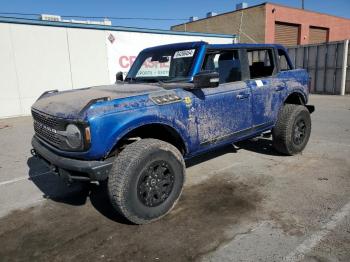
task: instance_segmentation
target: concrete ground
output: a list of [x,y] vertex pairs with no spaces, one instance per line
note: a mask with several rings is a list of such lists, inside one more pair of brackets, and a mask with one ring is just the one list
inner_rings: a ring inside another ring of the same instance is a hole
[[160,221],[144,226],[130,225],[113,212],[102,187],[92,186],[88,188],[77,185],[68,188],[39,162],[29,154],[32,133],[31,118],[27,117],[0,120],[0,261],[203,261],[350,261],[350,97],[322,96],[313,95],[310,103],[316,104],[316,112],[312,115],[313,127],[311,138],[303,154],[291,157],[280,156],[272,150],[270,139],[260,139],[237,144],[214,153],[205,155],[188,162],[186,187],[180,201],[172,212]]

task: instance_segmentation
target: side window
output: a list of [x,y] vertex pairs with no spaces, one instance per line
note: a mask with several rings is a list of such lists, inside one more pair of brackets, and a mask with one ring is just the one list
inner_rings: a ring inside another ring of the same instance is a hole
[[274,71],[275,65],[274,65],[272,49],[260,49],[258,50],[247,50],[248,59],[249,63],[250,76],[252,79],[257,78],[267,77],[272,75]]
[[278,49],[278,53],[279,59],[280,69],[281,71],[285,71],[292,70],[292,66],[288,63],[287,55],[285,51],[281,49]]
[[202,68],[202,71],[215,71],[219,73],[220,84],[234,82],[242,80],[242,74],[241,65],[238,52],[237,50],[231,50],[229,51],[223,51],[219,52],[209,51],[206,55]]

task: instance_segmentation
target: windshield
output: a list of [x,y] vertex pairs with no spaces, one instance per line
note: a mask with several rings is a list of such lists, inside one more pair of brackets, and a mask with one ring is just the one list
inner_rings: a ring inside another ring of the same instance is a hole
[[195,48],[189,49],[177,49],[173,48],[148,51],[141,52],[135,61],[133,65],[126,78],[126,81],[143,82],[160,82],[158,81],[167,82],[186,80],[189,76],[196,50]]

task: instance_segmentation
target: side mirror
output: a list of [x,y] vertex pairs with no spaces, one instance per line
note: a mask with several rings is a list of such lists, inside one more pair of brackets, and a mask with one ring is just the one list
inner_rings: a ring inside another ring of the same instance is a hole
[[123,78],[123,74],[120,70],[117,74],[116,72],[116,82],[121,81],[125,80]]
[[219,84],[219,74],[218,72],[214,72],[210,71],[212,72],[201,72],[195,75],[193,79],[194,88],[214,88],[218,86]]

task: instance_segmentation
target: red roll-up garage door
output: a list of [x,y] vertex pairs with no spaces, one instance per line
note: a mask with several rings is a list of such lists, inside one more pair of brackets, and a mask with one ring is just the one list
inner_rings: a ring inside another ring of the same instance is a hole
[[294,46],[299,44],[299,25],[276,22],[275,25],[275,43],[280,44],[287,46]]
[[328,41],[328,30],[327,28],[311,27],[309,29],[309,44],[311,44],[324,43]]

